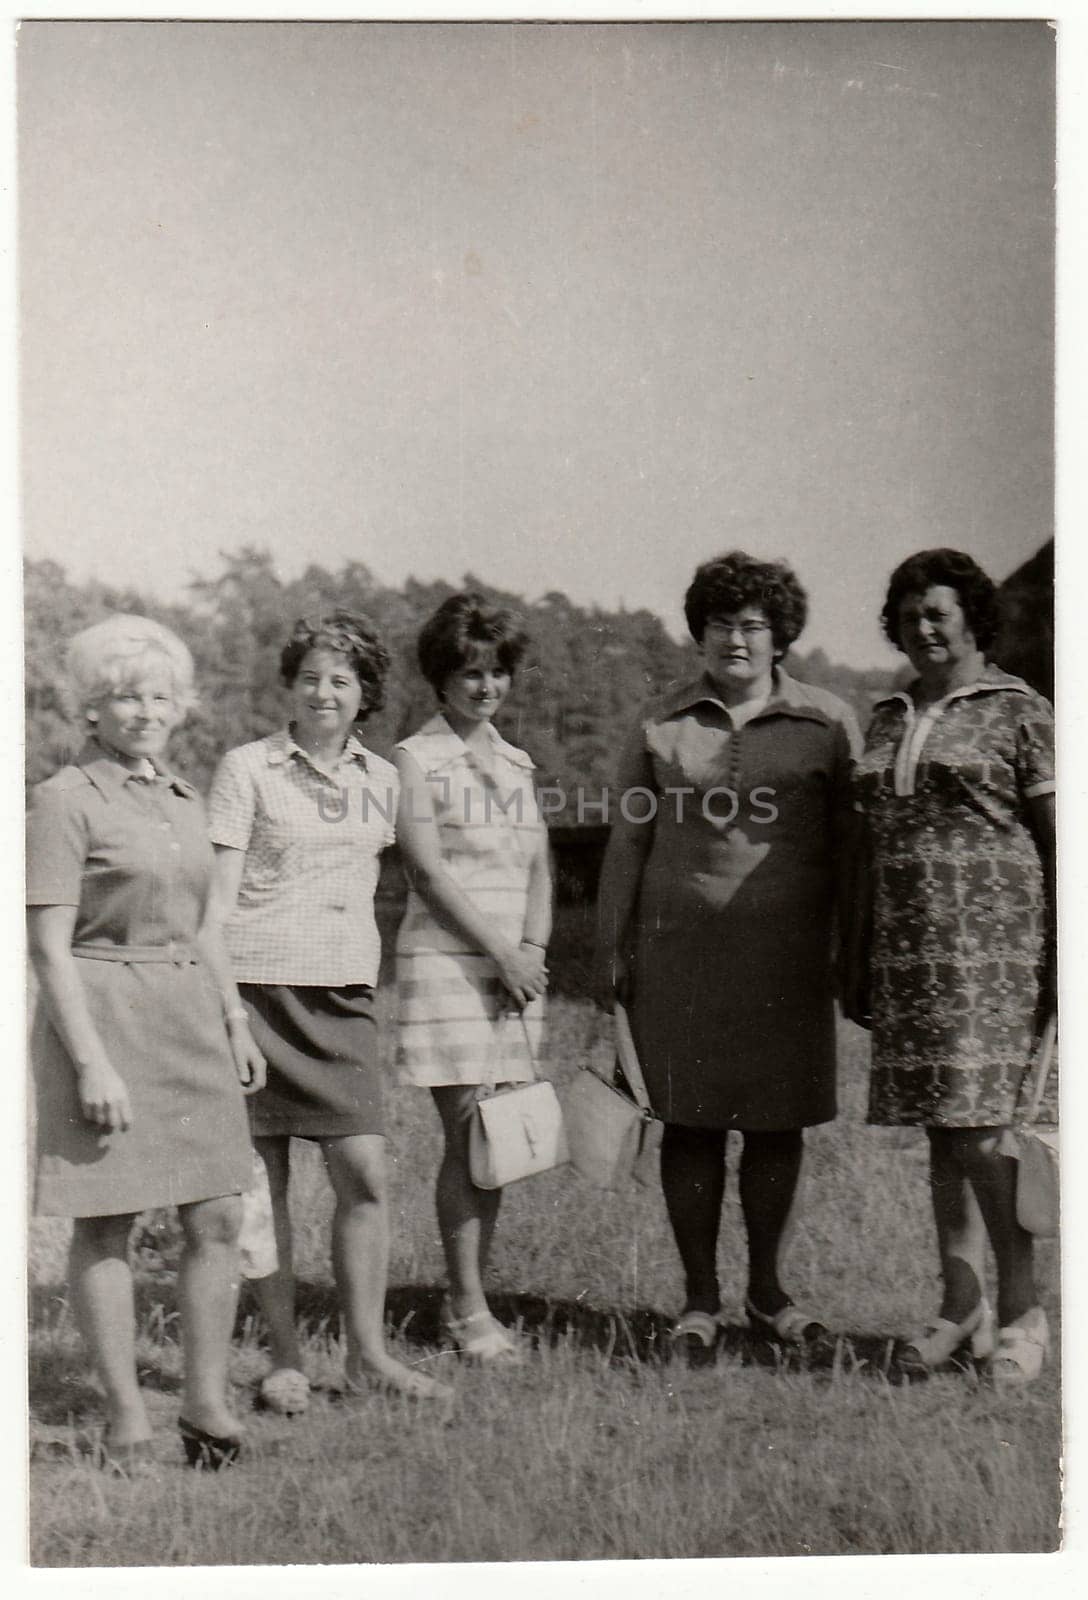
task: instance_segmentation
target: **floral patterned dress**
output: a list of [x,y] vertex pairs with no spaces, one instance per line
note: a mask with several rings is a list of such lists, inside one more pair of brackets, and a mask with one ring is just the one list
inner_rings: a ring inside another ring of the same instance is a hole
[[[990,664],[979,679],[920,712],[902,691],[878,703],[853,782],[856,806],[867,817],[872,866],[872,940],[870,960],[873,1062],[868,1120],[875,1124],[950,1127],[1004,1126],[1011,1122],[1034,1043],[1040,984],[1049,929],[1042,865],[1029,820],[1028,801],[1054,790],[1053,719],[1050,705],[1023,681]],[[1057,1075],[1053,1073],[1044,1116],[1054,1114]]]

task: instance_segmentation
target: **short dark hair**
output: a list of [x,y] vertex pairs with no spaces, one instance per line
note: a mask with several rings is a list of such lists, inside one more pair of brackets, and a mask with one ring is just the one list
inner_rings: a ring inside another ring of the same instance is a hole
[[684,603],[685,615],[691,636],[701,645],[708,618],[717,615],[732,615],[746,606],[757,605],[764,610],[772,631],[775,647],[783,654],[800,635],[807,619],[807,595],[792,569],[783,561],[761,562],[742,551],[732,551],[700,565],[686,593]]
[[528,646],[528,637],[516,615],[507,609],[492,605],[477,591],[455,593],[442,603],[425,624],[419,636],[417,650],[421,672],[439,696],[447,679],[466,665],[479,648],[491,648],[500,666],[513,676]]
[[390,657],[369,620],[363,615],[345,610],[334,610],[320,615],[297,620],[280,657],[281,680],[289,687],[295,682],[305,657],[314,649],[325,649],[346,655],[362,689],[362,697],[355,721],[360,724],[382,707],[384,700],[384,680],[390,665]]
[[902,649],[899,625],[899,608],[908,596],[923,593],[934,585],[955,589],[967,625],[979,649],[984,652],[992,645],[997,635],[1000,619],[998,588],[973,558],[961,551],[942,547],[918,552],[903,561],[892,574],[881,614],[882,625],[889,641],[897,648]]

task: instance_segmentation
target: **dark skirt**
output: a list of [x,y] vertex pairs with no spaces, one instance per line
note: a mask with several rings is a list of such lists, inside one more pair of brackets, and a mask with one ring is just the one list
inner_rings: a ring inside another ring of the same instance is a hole
[[310,1139],[384,1133],[381,1074],[372,987],[360,984],[336,988],[240,983],[238,991],[250,1012],[253,1036],[268,1064],[266,1087],[248,1101],[251,1131],[254,1137],[292,1136]]

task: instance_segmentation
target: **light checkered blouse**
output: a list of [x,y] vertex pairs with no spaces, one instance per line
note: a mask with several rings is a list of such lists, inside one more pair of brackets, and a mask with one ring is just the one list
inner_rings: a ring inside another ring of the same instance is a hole
[[286,729],[227,752],[216,773],[208,803],[210,837],[214,843],[247,852],[237,906],[224,928],[236,980],[250,983],[340,986],[378,982],[380,943],[373,907],[381,851],[393,842],[399,784],[396,769],[349,736],[335,780],[314,767]]

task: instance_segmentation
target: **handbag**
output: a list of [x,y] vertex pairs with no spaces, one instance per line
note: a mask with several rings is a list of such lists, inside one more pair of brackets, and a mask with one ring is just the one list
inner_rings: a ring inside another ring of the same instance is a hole
[[[469,1126],[469,1166],[473,1185],[491,1191],[561,1165],[570,1160],[562,1110],[553,1085],[547,1079],[535,1079],[497,1092],[487,1088],[478,1089],[476,1108]],[[520,1014],[532,1069],[534,1064],[532,1046],[524,1016]]]
[[241,1274],[246,1280],[260,1279],[275,1273],[279,1266],[269,1183],[264,1162],[254,1149],[250,1185],[242,1195],[242,1221],[238,1240]]
[[578,1173],[599,1188],[614,1189],[630,1176],[643,1185],[654,1185],[658,1172],[663,1122],[653,1114],[625,1008],[616,1001],[614,1013],[618,1065],[625,1083],[610,1082],[588,1067],[581,1069],[566,1093],[566,1111],[572,1163]]
[[1039,1047],[1036,1079],[1025,1121],[1015,1129],[1018,1164],[1016,1184],[1016,1211],[1019,1225],[1036,1236],[1051,1237],[1058,1233],[1060,1208],[1059,1131],[1058,1126],[1036,1122],[1052,1066],[1056,1039],[1056,1025],[1053,1018],[1048,1021]]

